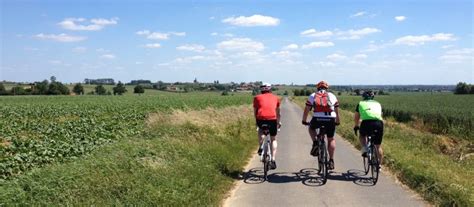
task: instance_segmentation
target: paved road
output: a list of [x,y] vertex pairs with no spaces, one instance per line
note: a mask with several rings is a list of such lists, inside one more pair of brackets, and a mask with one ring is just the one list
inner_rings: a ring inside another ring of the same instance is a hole
[[308,137],[306,128],[301,123],[302,110],[295,104],[285,99],[281,105],[282,121],[283,125],[278,139],[277,169],[269,172],[269,177],[267,181],[261,180],[262,170],[262,165],[259,161],[258,156],[254,156],[251,160],[243,180],[239,182],[230,196],[225,202],[223,206],[241,206],[245,207],[252,206],[426,206],[427,204],[416,195],[396,183],[394,179],[382,173],[377,184],[373,186],[362,171],[363,167],[359,152],[347,142],[340,137],[336,137],[337,144],[335,158],[335,169],[330,175],[326,184],[322,185],[321,180],[316,172],[316,159],[308,154],[312,143]]

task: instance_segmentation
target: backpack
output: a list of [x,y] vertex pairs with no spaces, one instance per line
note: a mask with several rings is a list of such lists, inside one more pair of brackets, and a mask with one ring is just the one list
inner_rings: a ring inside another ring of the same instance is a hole
[[323,92],[316,92],[316,93],[314,97],[314,112],[330,112],[334,111],[332,109],[333,105],[329,99],[328,93],[325,91]]

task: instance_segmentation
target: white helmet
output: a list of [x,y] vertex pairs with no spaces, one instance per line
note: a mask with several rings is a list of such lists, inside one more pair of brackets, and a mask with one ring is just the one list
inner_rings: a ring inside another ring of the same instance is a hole
[[272,87],[271,84],[267,83],[262,83],[262,86],[261,84],[260,88],[262,92],[267,92],[271,91]]

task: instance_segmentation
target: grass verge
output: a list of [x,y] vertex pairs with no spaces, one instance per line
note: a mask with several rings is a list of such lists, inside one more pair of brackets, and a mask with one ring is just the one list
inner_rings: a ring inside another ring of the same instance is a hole
[[[385,165],[404,183],[419,193],[427,200],[438,206],[474,206],[474,160],[472,156],[466,158],[461,160],[455,158],[440,151],[440,146],[445,146],[446,137],[417,130],[389,119],[385,124],[383,146],[385,157]],[[359,142],[353,131],[353,113],[341,109],[340,114],[342,123],[337,129],[337,133],[353,144],[358,148],[361,148]],[[305,100],[297,98],[292,100],[302,106]]]
[[56,164],[43,168],[33,170],[14,179],[0,183],[0,205],[100,205],[175,206],[198,206],[218,205],[233,184],[234,178],[238,175],[255,144],[254,133],[254,124],[251,115],[251,110],[249,106],[219,109],[207,109],[200,111],[176,111],[171,114],[152,114],[148,120],[148,128],[142,136],[129,138],[107,146],[90,154],[79,160],[61,164]]

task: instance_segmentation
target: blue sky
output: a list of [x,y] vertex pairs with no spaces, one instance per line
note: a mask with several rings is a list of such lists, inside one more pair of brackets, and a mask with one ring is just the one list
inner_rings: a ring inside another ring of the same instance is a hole
[[63,82],[78,82],[86,78],[112,78],[126,82],[135,79],[149,79],[153,81],[191,81],[195,78],[203,82],[218,80],[222,82],[236,82],[261,80],[273,83],[293,83],[297,84],[314,83],[323,79],[332,84],[344,85],[353,84],[454,84],[460,81],[474,83],[473,16],[473,2],[468,0],[434,1],[242,1],[95,1],[88,0],[74,1],[45,0],[41,1],[1,0],[1,43],[0,80],[31,81],[47,79],[53,75]]

